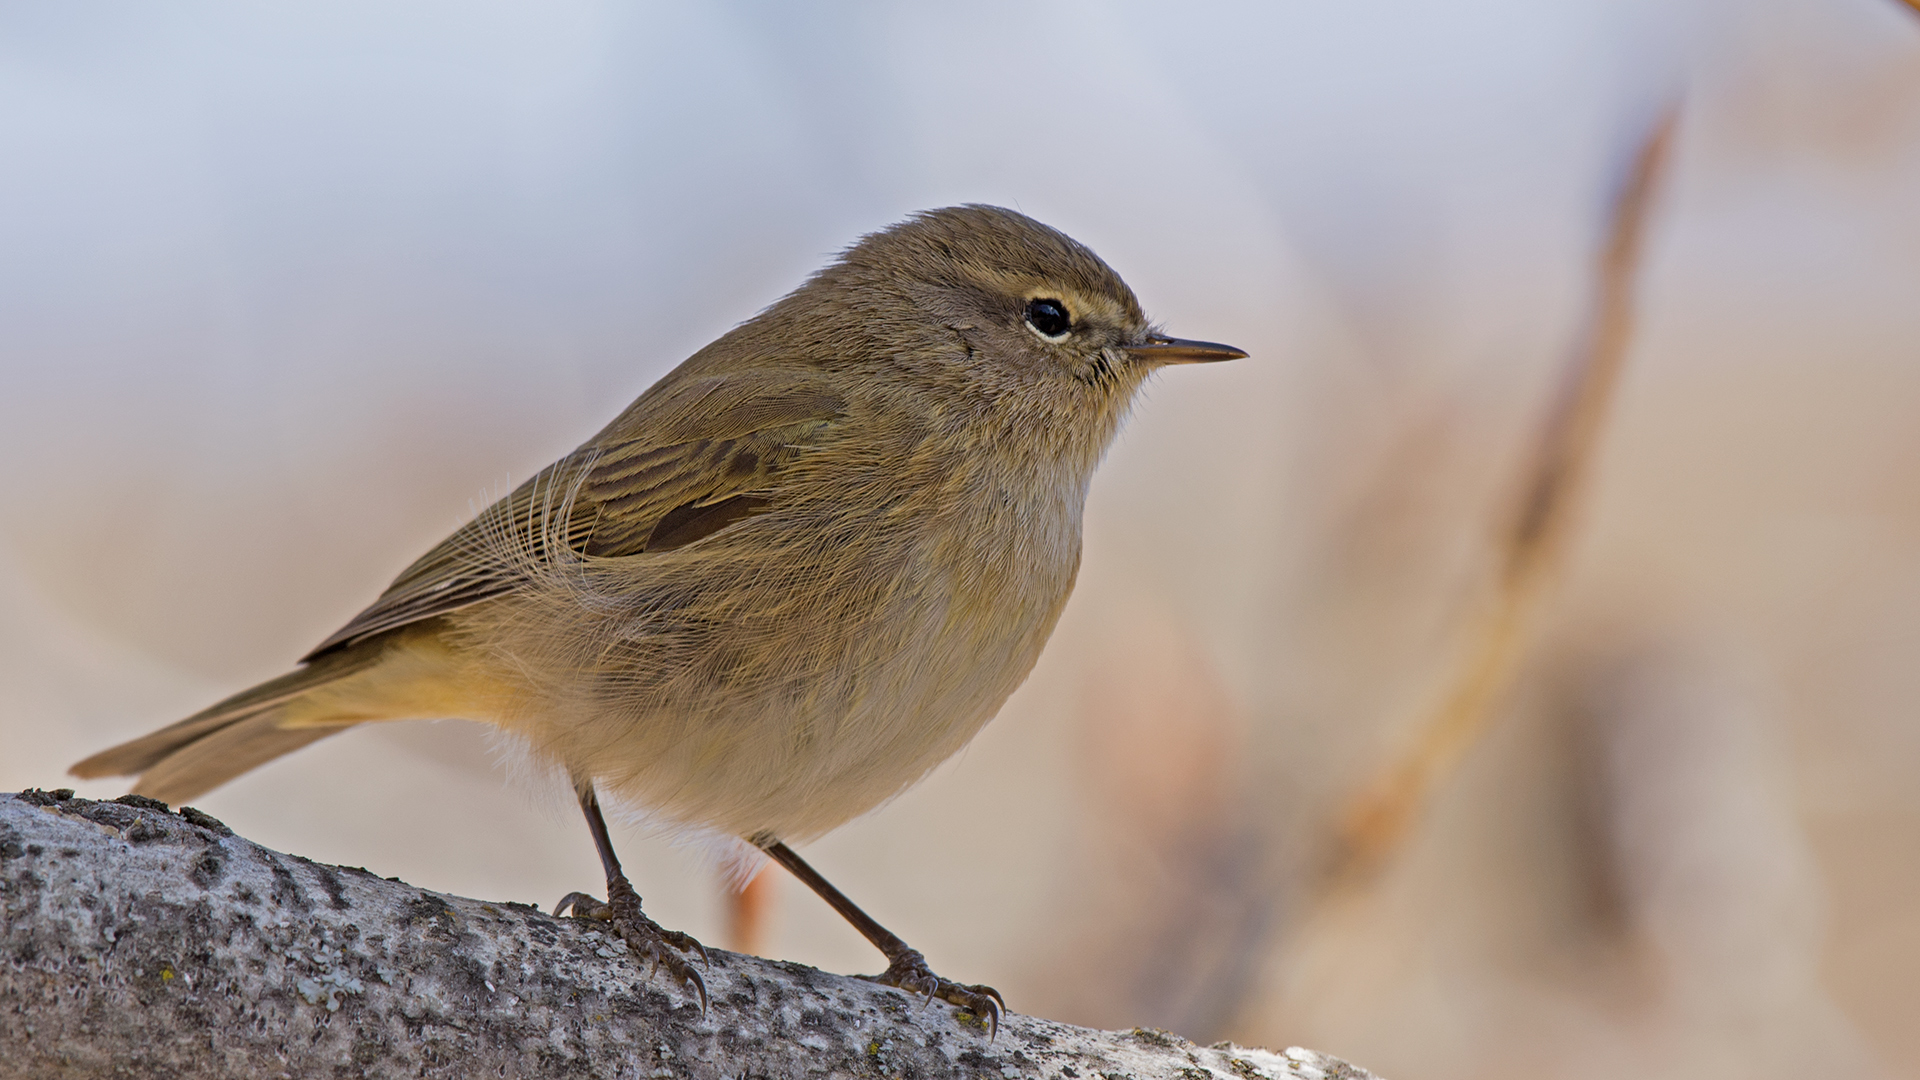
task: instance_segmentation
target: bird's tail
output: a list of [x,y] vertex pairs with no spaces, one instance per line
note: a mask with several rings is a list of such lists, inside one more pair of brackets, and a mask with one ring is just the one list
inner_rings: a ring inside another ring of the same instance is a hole
[[324,655],[291,672],[241,692],[168,727],[101,752],[73,765],[70,772],[81,778],[138,774],[133,792],[178,805],[268,761],[365,721],[463,715],[441,706],[446,695],[436,689],[459,682],[448,675],[448,651],[435,640],[400,633]]

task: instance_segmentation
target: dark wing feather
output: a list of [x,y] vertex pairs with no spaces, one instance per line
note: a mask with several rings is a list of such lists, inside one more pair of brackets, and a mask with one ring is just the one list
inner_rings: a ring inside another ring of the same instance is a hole
[[769,507],[784,468],[828,431],[844,410],[842,399],[817,382],[797,377],[754,373],[699,380],[650,391],[595,439],[526,482],[461,528],[404,571],[377,601],[308,654],[307,661],[384,632],[447,613],[511,590],[523,575],[521,559],[545,560],[552,537],[588,557],[625,557],[684,546]]

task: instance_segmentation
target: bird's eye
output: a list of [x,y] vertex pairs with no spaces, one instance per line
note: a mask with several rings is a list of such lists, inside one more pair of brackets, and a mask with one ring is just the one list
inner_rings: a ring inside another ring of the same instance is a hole
[[1057,299],[1041,298],[1032,300],[1027,306],[1026,317],[1028,325],[1043,337],[1051,341],[1063,340],[1071,328],[1072,323],[1064,305]]

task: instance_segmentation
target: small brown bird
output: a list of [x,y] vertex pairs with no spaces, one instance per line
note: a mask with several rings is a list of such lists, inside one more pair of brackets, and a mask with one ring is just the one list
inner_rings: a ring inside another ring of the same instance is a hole
[[705,950],[646,917],[612,850],[595,788],[678,825],[744,837],[806,882],[887,956],[881,983],[946,999],[998,1023],[998,993],[937,978],[918,953],[858,909],[786,846],[815,838],[901,792],[969,741],[1029,673],[1066,602],[1079,564],[1083,505],[1091,475],[1147,374],[1164,365],[1244,357],[1230,346],[1168,338],[1151,327],[1129,287],[1097,255],[1060,232],[1006,209],[974,205],[924,212],[863,239],[793,292],[685,360],[586,443],[497,502],[405,570],[375,603],[310,652],[296,670],[73,766],[77,776],[140,774],[134,791],[177,804],[278,756],[365,721],[458,717],[498,725],[571,775],[607,874],[608,902],[573,893],[558,908],[607,918],[636,955],[651,958],[706,996],[698,974],[681,954]]

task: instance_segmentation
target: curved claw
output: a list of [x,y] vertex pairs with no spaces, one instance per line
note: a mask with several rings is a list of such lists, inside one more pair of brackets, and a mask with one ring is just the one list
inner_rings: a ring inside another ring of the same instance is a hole
[[999,992],[992,987],[980,984],[971,984],[958,988],[970,998],[969,1004],[963,1006],[976,1015],[986,1019],[990,1027],[990,1042],[996,1038],[999,1017],[1005,1009],[1005,1002]]
[[662,948],[668,934],[643,935],[643,940],[637,942],[623,933],[621,937],[628,942],[630,950],[636,953],[644,952],[650,961],[647,978],[651,979],[657,970],[664,966],[677,982],[690,986],[699,997],[702,1015],[706,1015],[710,1005],[710,998],[702,976],[686,961]]
[[924,1009],[936,996],[987,1021],[990,1028],[990,1041],[996,1038],[999,1018],[1005,1007],[1004,1000],[997,990],[981,984],[960,984],[944,979],[933,973],[918,950],[910,950],[895,958],[884,973],[863,978],[916,995],[925,992]]
[[704,1017],[708,1011],[709,1003],[708,992],[700,975],[689,967],[685,972],[684,977],[686,982],[691,984],[699,996],[701,1005],[701,1012]]
[[702,977],[678,952],[696,954],[710,967],[710,957],[702,944],[690,935],[661,927],[642,912],[639,897],[622,875],[608,882],[609,897],[605,904],[585,893],[569,893],[555,909],[556,916],[571,908],[575,913],[610,922],[612,932],[624,941],[635,958],[645,957],[648,962],[646,978],[650,979],[664,965],[678,983],[689,984],[699,997],[702,1016],[710,1009],[710,998]]

